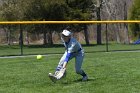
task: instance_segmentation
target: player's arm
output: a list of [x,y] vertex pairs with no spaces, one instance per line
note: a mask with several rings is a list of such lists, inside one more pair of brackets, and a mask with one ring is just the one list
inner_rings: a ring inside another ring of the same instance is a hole
[[66,66],[69,60],[72,55],[72,53],[68,53],[68,51],[66,57],[64,61],[63,68],[66,68]]
[[64,68],[66,68],[67,64],[67,62],[64,62],[63,67]]
[[62,67],[57,75],[55,76],[57,80],[61,79],[63,77],[66,70],[66,67],[68,63],[70,56],[71,58],[72,53],[68,53],[68,51],[66,57],[64,60],[63,66]]
[[63,68],[66,68],[68,62],[74,51],[74,48],[77,42],[72,42],[72,44],[70,48],[69,46],[66,57],[64,61]]

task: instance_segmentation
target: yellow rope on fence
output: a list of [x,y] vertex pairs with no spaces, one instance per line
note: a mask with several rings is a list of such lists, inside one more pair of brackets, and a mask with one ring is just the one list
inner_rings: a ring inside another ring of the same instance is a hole
[[107,20],[109,21],[0,21],[0,24],[95,24],[99,23],[103,24],[112,23],[140,23],[140,20],[115,20],[111,21]]

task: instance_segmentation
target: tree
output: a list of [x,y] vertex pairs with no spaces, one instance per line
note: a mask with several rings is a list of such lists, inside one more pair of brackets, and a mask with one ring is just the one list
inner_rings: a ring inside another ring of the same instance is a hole
[[[51,20],[55,21],[68,20],[90,20],[91,18],[90,7],[92,3],[92,1],[90,0],[53,0],[40,0],[42,1],[34,0],[3,0],[3,9],[6,9],[2,11],[3,16],[4,20],[12,21],[12,20],[16,21],[17,20]],[[61,30],[68,25],[54,25],[48,24],[50,25],[41,25],[35,26],[37,25],[26,26],[26,29],[28,32],[31,27],[33,28],[29,31],[31,32],[35,32],[34,31],[41,33],[44,33],[44,44],[48,44],[47,43],[51,44],[52,46],[53,42],[52,37],[52,32],[55,31],[59,32]],[[77,29],[84,30],[85,33],[86,43],[89,44],[88,35],[87,29],[86,25],[82,24],[84,25],[76,25],[75,32],[76,30]],[[42,31],[38,31],[38,28],[42,28]],[[48,43],[47,40],[46,39],[48,39]]]
[[[139,12],[140,8],[140,0],[134,0],[134,2],[132,8],[130,12],[130,16],[129,19],[132,20],[140,20],[140,10]],[[136,23],[134,24],[130,24],[130,28],[133,36],[135,37],[133,38],[138,38],[139,40],[140,36],[140,24]]]
[[[91,7],[93,3],[92,0],[66,0],[66,2],[69,8],[69,15],[68,16],[69,20],[85,20],[85,21],[93,19],[92,18],[92,12],[91,14],[92,8]],[[87,26],[89,25],[83,24],[81,25],[75,25],[74,27],[74,24],[71,28],[75,27],[76,28],[72,30],[75,31],[76,31],[76,32],[84,30],[85,39],[86,43],[86,45],[89,45],[89,38],[88,40],[89,35],[87,30]]]
[[[129,7],[131,7],[132,1],[133,0],[96,0],[96,4],[94,5],[95,7],[93,10],[93,12],[96,17],[96,19],[107,20],[127,20],[128,18],[127,19]],[[119,43],[123,42],[124,43],[129,43],[128,34],[128,30],[127,26],[128,28],[127,24],[109,24],[108,27],[109,32],[108,30],[109,37],[107,38],[110,40],[114,40],[118,42]],[[97,43],[98,41],[98,37],[100,42],[100,40],[103,40],[104,36],[105,33],[102,31],[105,31],[105,27],[103,24],[101,27],[101,34],[100,31],[100,25],[96,27],[98,28],[96,29],[99,29],[99,31],[97,31]],[[97,7],[101,6],[100,7],[100,8]],[[101,12],[98,12],[99,11]],[[122,35],[123,34],[125,35]]]
[[[66,14],[68,8],[67,7],[63,0],[50,0],[52,1],[46,0],[42,0],[40,1],[36,0],[32,0],[32,1],[28,7],[27,8],[25,14],[25,19],[28,20],[40,20],[51,21],[49,20],[53,21],[57,21],[64,20],[66,19],[65,17],[67,16],[67,12]],[[64,25],[54,25],[49,24],[45,25],[40,25],[40,28],[42,28],[42,31],[39,31],[39,32],[44,34],[44,44],[46,45],[47,43],[51,45],[53,44],[52,36],[52,32],[54,31],[58,31],[58,33],[63,26]],[[35,28],[37,28],[36,26]],[[47,39],[49,40],[46,40]]]
[[[101,21],[101,11],[100,13],[102,6],[102,4],[103,0],[96,0],[97,3],[96,8],[96,13],[97,21]],[[97,24],[97,44],[102,44],[101,35],[101,24]]]
[[[127,20],[128,18],[128,12],[130,5],[131,7],[132,0],[120,0],[122,1],[118,0],[104,0],[104,7],[103,12],[104,20],[108,19],[111,20]],[[118,42],[116,43],[120,43],[122,42],[128,44],[129,44],[128,28],[128,24],[112,24],[111,26],[113,27],[109,27],[114,34],[115,40]],[[121,34],[124,33],[124,34],[122,37]]]
[[[17,0],[2,0],[1,3],[0,14],[1,12],[1,19],[3,20],[12,21],[15,20],[13,21],[18,20],[20,19],[18,8],[16,8],[17,4]],[[11,45],[12,40],[14,37],[15,35],[16,37],[15,32],[17,30],[17,26],[13,25],[3,25],[2,27],[4,30],[7,36],[5,37],[7,37],[7,41],[8,45]]]
[[[61,0],[62,1],[57,0],[56,2],[56,0],[52,0],[52,2],[48,3],[47,3],[46,7],[47,11],[46,9],[46,15],[45,20],[58,21],[63,21],[67,19],[68,9],[67,5]],[[45,26],[48,30],[48,38],[49,44],[51,44],[52,46],[53,42],[52,37],[52,33],[53,31],[60,32],[63,27],[64,29],[64,25],[62,24],[52,24],[54,25],[48,24],[50,25]]]

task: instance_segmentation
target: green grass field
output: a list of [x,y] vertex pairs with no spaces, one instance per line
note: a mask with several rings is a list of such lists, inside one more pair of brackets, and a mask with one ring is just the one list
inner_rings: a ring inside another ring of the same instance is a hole
[[[59,54],[63,53],[65,48],[64,47],[63,45],[57,45],[57,44],[50,47],[50,46],[37,45],[23,46],[23,55],[28,55],[43,54]],[[21,55],[21,50],[19,45],[10,45],[12,46],[6,45],[0,45],[0,56],[6,56]],[[112,44],[114,43],[108,45],[108,51],[137,51],[139,50],[140,52],[140,45],[136,45],[128,44],[130,45],[124,44]],[[102,52],[104,52],[106,51],[106,46],[105,44],[101,45],[100,45],[93,44],[89,46],[83,45],[84,49],[86,53]]]
[[26,57],[10,58],[1,58],[0,61],[0,93],[140,93],[140,52],[96,52],[94,53],[86,53],[83,65],[83,68],[87,73],[90,79],[86,82],[82,82],[80,81],[81,77],[75,73],[74,66],[74,59],[69,62],[67,69],[67,74],[66,78],[64,78],[56,83],[51,82],[49,78],[48,77],[48,73],[54,71],[57,64],[62,54],[56,55],[51,55],[43,56],[43,59],[37,61],[35,56]]

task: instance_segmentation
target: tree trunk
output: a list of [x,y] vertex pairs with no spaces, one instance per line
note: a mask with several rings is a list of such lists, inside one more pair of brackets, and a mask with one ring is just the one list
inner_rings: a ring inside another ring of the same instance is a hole
[[84,25],[84,32],[86,45],[89,45],[89,38],[87,37],[89,37],[87,29],[87,25]]
[[115,34],[115,36],[117,43],[121,43],[120,33],[121,27],[122,29],[121,24],[115,24],[117,25],[113,24],[115,29],[114,28]]
[[22,48],[23,46],[23,30],[20,24],[20,33],[19,40],[19,44]]
[[[131,42],[129,42],[128,29],[128,24],[124,23],[124,30],[125,36],[124,34],[125,38],[124,36],[125,40],[124,38],[125,41],[124,42],[125,44],[129,44]],[[126,2],[124,0],[124,20],[127,20],[127,8],[126,10],[127,6],[126,8]]]
[[45,45],[47,45],[47,35],[46,37],[47,33],[44,29],[43,36],[44,34],[44,38],[43,43]]
[[131,43],[130,42],[129,39],[128,28],[128,24],[125,23],[124,26],[125,35],[125,39],[124,43],[127,44]]
[[52,31],[49,30],[48,37],[48,43],[49,45],[53,45],[52,35]]
[[10,28],[12,27],[8,26],[9,33],[8,36],[8,45],[11,45],[11,29]]
[[47,45],[48,41],[47,40],[47,36],[46,25],[42,25],[43,27],[42,26],[43,36],[43,45]]
[[[98,45],[102,44],[101,39],[101,24],[97,24],[97,43]],[[101,7],[97,7],[96,13],[97,17],[97,21],[101,21],[100,8]]]

